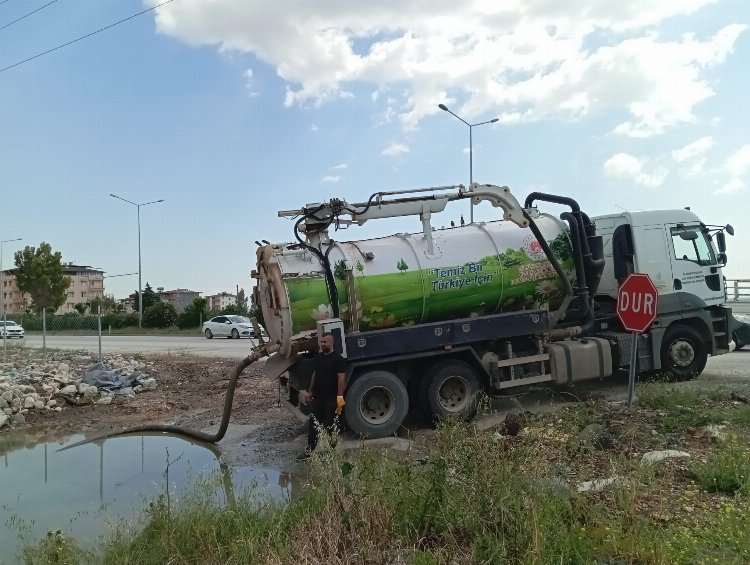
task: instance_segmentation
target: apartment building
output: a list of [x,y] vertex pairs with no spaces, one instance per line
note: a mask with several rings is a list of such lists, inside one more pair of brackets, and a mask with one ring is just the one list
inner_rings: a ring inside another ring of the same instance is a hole
[[171,304],[175,309],[177,313],[182,313],[188,305],[192,303],[194,299],[200,297],[200,292],[183,289],[178,289],[166,291],[159,289],[157,295],[162,301]]
[[219,311],[231,305],[235,305],[237,302],[237,296],[227,292],[221,292],[217,294],[206,296],[207,302],[207,308],[212,311]]
[[[64,275],[70,278],[71,284],[67,290],[66,302],[59,308],[56,314],[62,314],[76,312],[75,305],[79,303],[87,303],[96,297],[104,297],[104,271],[100,269],[79,265],[69,262],[62,265]],[[3,281],[0,297],[3,304],[2,310],[8,314],[24,313],[30,306],[32,301],[30,295],[23,293],[17,288],[14,270],[5,270],[2,277]]]

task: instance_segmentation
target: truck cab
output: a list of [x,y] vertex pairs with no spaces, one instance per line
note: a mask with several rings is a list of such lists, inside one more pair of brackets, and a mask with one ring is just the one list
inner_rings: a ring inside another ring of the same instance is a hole
[[687,209],[627,212],[594,218],[597,234],[602,235],[606,265],[598,293],[616,299],[619,283],[632,272],[648,273],[659,292],[661,301],[667,300],[666,308],[670,310],[670,295],[691,295],[695,299],[685,298],[687,304],[681,304],[681,310],[686,305],[694,307],[724,303],[725,299],[724,283],[719,271],[720,265],[717,252],[705,226],[695,214]]
[[[660,370],[666,365],[687,364],[697,356],[715,355],[728,352],[730,347],[727,329],[732,312],[722,306],[726,295],[721,269],[725,260],[722,249],[716,250],[708,229],[694,213],[685,209],[627,212],[595,217],[596,232],[603,237],[605,266],[595,299],[601,330],[622,330],[614,319],[618,287],[629,274],[636,272],[648,274],[659,292],[657,320],[649,333],[642,336],[642,350],[650,354],[638,357],[643,370]],[[618,336],[623,351],[628,349],[621,332]],[[700,371],[706,362],[700,361]]]

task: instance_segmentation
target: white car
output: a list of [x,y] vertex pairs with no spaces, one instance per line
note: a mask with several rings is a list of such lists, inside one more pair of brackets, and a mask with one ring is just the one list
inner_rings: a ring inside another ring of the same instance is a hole
[[22,326],[13,321],[8,320],[4,322],[0,319],[0,338],[24,338],[24,330]]
[[219,315],[203,323],[202,329],[204,334],[207,339],[212,339],[214,336],[238,339],[242,337],[255,337],[255,332],[250,319],[242,316],[234,315]]

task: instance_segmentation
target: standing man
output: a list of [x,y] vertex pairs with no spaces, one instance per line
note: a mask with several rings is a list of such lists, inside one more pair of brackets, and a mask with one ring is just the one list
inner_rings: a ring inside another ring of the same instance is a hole
[[300,391],[299,399],[304,405],[312,401],[309,423],[308,441],[307,450],[296,459],[301,460],[309,459],[318,442],[318,425],[324,426],[329,432],[333,431],[335,416],[340,415],[345,403],[344,399],[345,379],[345,362],[342,356],[334,350],[334,339],[332,333],[324,333],[320,340],[320,351],[314,359],[314,371],[312,375],[308,391]]

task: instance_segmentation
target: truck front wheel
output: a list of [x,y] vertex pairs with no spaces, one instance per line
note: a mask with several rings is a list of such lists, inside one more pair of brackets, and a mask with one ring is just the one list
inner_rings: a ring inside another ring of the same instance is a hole
[[402,424],[408,412],[409,406],[409,398],[405,385],[397,376],[390,372],[382,370],[375,370],[359,375],[349,387],[346,393],[346,402],[344,410],[346,421],[350,429],[361,436],[374,439],[392,436]]
[[481,389],[476,370],[470,365],[463,361],[453,359],[438,362],[426,370],[422,377],[420,384],[420,406],[432,419],[440,419],[450,415],[455,416],[465,421],[469,421],[476,415],[478,404],[478,395]]
[[662,340],[661,353],[662,368],[670,379],[676,381],[684,381],[691,380],[702,372],[707,362],[707,349],[699,333],[691,327],[679,324],[669,327]]

